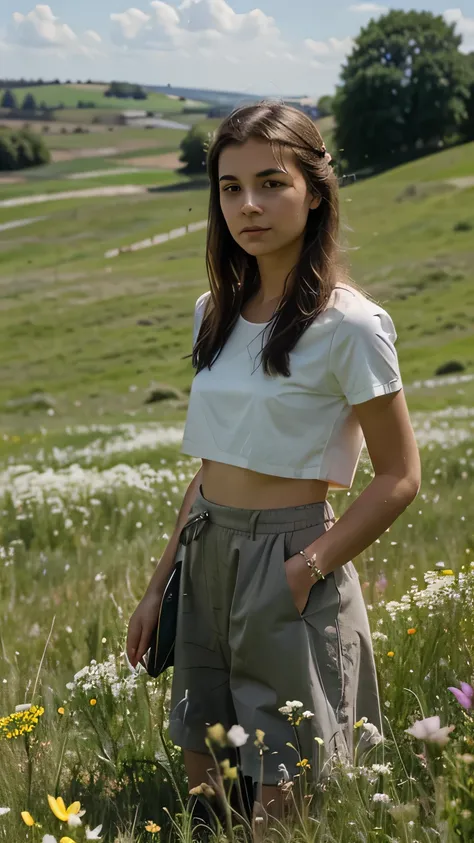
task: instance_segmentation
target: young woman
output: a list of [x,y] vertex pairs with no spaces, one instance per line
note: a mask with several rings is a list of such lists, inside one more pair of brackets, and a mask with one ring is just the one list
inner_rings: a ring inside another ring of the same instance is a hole
[[[334,754],[352,758],[354,722],[365,716],[383,734],[376,673],[367,614],[353,558],[373,543],[415,499],[420,486],[420,461],[402,386],[395,344],[396,332],[390,315],[347,281],[338,246],[338,183],[318,129],[304,113],[276,102],[265,102],[236,109],[218,128],[208,152],[210,191],[207,262],[210,290],[196,300],[192,359],[195,370],[181,451],[202,459],[202,466],[187,489],[174,534],[129,625],[127,653],[133,667],[142,658],[158,613],[162,592],[182,540],[183,564],[170,719],[171,740],[183,748],[190,789],[204,782],[211,764],[205,740],[208,724],[240,725],[250,737],[239,750],[241,771],[255,783],[261,778],[261,757],[254,743],[257,728],[264,732],[262,799],[271,814],[281,812],[279,783],[284,765],[291,777],[299,771],[292,726],[279,710],[289,700],[301,700],[307,713],[299,728],[301,749],[316,779],[324,762]],[[365,439],[375,476],[336,522],[327,491],[350,490]]]

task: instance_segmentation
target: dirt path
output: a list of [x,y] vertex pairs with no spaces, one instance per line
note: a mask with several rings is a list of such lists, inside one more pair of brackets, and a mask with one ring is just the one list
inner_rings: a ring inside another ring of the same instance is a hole
[[103,197],[138,194],[147,192],[147,186],[131,185],[125,185],[121,186],[113,186],[97,188],[91,188],[61,192],[57,193],[33,195],[9,199],[0,201],[0,207],[15,207],[38,203],[68,199]]

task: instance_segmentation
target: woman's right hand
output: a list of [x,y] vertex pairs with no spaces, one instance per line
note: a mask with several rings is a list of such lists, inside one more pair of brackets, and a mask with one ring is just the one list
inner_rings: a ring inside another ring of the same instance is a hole
[[131,664],[134,669],[147,650],[150,640],[151,634],[157,622],[164,591],[160,590],[145,594],[132,615],[129,622],[126,648],[127,656]]

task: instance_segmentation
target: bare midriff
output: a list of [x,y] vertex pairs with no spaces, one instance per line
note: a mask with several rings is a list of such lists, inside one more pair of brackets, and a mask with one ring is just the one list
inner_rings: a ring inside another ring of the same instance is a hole
[[327,499],[328,483],[317,479],[301,479],[287,478],[264,474],[212,460],[202,459],[202,491],[206,500],[225,506],[252,509],[270,509],[303,505],[323,501]]

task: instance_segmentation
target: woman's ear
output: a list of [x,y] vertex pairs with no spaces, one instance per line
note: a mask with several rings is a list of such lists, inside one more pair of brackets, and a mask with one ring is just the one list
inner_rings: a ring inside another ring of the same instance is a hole
[[318,194],[314,196],[313,196],[309,209],[314,210],[318,208],[321,203],[322,199],[322,195]]

